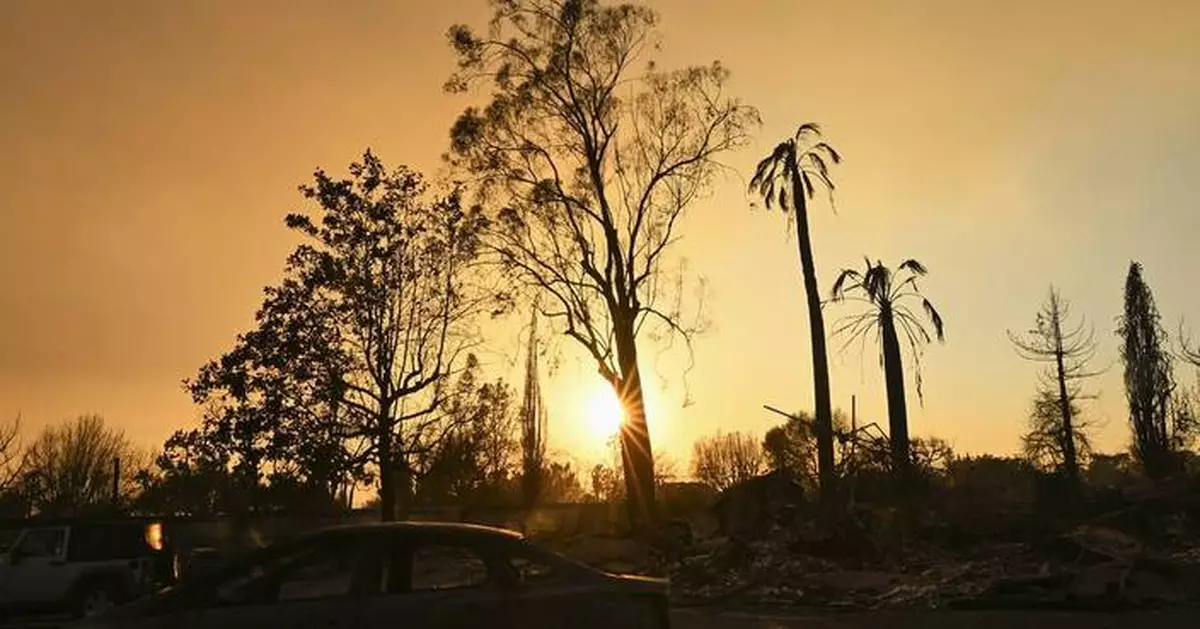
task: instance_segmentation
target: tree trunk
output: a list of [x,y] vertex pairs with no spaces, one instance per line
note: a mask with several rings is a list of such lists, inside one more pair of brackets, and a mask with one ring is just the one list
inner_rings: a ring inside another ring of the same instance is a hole
[[1061,340],[1059,340],[1056,355],[1057,377],[1059,392],[1059,403],[1062,421],[1064,468],[1071,491],[1077,491],[1080,487],[1080,474],[1077,457],[1070,396],[1067,389]]
[[799,175],[792,176],[796,231],[808,309],[813,372],[815,404],[814,409],[818,456],[818,469],[820,496],[822,503],[829,505],[833,497],[834,471],[834,452],[831,397],[825,332],[820,291],[818,285],[807,217],[807,202]]
[[629,522],[633,532],[642,531],[655,522],[655,496],[654,461],[645,408],[643,387],[641,382],[636,342],[632,321],[622,321],[615,326],[620,372],[620,381],[612,383],[626,413],[626,418],[621,427],[620,438]]
[[400,453],[393,454],[393,467],[395,471],[394,476],[398,480],[395,492],[396,502],[395,517],[399,520],[408,520],[415,505],[414,474],[408,456]]
[[894,475],[906,492],[909,488],[911,463],[903,367],[898,337],[892,312],[890,306],[884,305],[881,309],[881,333],[888,408],[890,445]]
[[381,520],[385,522],[394,521],[396,516],[396,478],[393,454],[392,431],[391,423],[387,418],[379,417],[377,422],[381,429],[378,438],[378,457],[380,480],[380,498]]

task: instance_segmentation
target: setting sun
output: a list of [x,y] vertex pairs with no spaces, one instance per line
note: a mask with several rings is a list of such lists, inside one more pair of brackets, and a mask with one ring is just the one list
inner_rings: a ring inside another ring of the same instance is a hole
[[588,397],[584,408],[588,428],[595,437],[608,438],[616,434],[620,427],[624,414],[619,400],[611,388],[605,386],[594,389]]

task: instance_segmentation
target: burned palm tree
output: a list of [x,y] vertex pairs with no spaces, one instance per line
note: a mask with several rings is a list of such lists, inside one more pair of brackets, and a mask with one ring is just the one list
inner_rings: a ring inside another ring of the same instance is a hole
[[908,343],[914,362],[915,380],[919,399],[923,397],[920,369],[920,348],[932,341],[932,337],[908,302],[919,301],[922,309],[932,325],[934,334],[939,341],[944,341],[944,326],[941,316],[931,303],[921,295],[916,280],[927,273],[926,268],[915,259],[906,260],[895,270],[867,259],[864,271],[846,269],[840,273],[832,288],[833,301],[856,301],[865,305],[864,311],[846,318],[833,333],[847,336],[847,345],[855,340],[865,342],[872,333],[880,344],[882,365],[885,373],[888,407],[890,440],[893,469],[898,478],[906,480],[911,461],[908,432],[904,372],[901,350],[901,334]]
[[750,184],[750,190],[763,198],[768,209],[777,203],[782,212],[794,223],[807,302],[812,352],[815,404],[815,424],[817,435],[819,484],[823,500],[831,495],[834,465],[834,452],[830,387],[825,331],[820,292],[817,281],[807,212],[809,200],[815,195],[817,181],[832,193],[834,186],[829,176],[829,165],[839,163],[841,158],[837,151],[824,141],[817,124],[807,123],[800,126],[794,136],[778,144],[769,156],[759,162]]

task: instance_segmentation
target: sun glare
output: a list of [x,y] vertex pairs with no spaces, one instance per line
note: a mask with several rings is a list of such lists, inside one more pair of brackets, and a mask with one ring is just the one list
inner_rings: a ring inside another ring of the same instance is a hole
[[606,439],[617,433],[620,427],[624,414],[621,404],[615,393],[608,387],[594,389],[587,401],[585,409],[588,426],[594,436]]

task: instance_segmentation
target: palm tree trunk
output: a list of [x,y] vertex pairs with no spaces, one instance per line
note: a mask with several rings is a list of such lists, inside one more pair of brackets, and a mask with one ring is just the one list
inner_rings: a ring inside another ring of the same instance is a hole
[[893,470],[895,476],[906,492],[909,487],[911,461],[909,451],[909,440],[903,367],[898,336],[890,305],[884,304],[881,308],[881,333],[889,419],[889,431]]
[[633,321],[620,321],[614,326],[620,372],[619,380],[612,383],[626,413],[626,418],[621,427],[620,438],[629,523],[634,532],[642,531],[655,522],[655,486],[653,453],[648,428]]
[[815,406],[815,424],[817,440],[819,489],[821,501],[828,506],[832,502],[834,479],[834,454],[831,397],[824,322],[807,217],[807,203],[799,176],[792,176],[796,231],[808,311],[813,370]]

